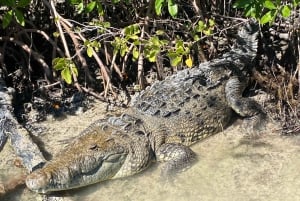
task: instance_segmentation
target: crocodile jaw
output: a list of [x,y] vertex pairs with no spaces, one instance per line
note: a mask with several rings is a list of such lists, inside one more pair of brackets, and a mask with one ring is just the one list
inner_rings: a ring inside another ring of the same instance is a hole
[[[63,166],[61,161],[53,161],[48,164],[43,168],[35,171],[29,175],[27,177],[25,182],[28,188],[33,191],[39,193],[47,193],[53,191],[58,191],[71,189],[80,187],[84,186],[81,184],[92,184],[113,178],[115,174],[119,171],[123,164],[126,158],[127,154],[115,154],[108,157],[103,160],[99,161],[91,160],[89,156],[87,160],[75,160],[73,164],[68,163],[68,160]],[[82,166],[83,163],[85,167]]]

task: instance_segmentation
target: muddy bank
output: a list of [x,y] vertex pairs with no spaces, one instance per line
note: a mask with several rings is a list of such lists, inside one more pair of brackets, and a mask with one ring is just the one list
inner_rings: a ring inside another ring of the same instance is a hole
[[[267,130],[260,137],[247,137],[240,127],[241,121],[239,120],[223,132],[196,144],[191,148],[198,154],[198,162],[187,171],[180,174],[171,181],[166,181],[160,177],[159,164],[154,164],[147,170],[132,177],[104,182],[87,187],[51,195],[55,196],[63,196],[63,200],[109,201],[118,200],[138,201],[179,200],[196,200],[211,201],[218,200],[222,201],[237,200],[253,201],[278,200],[300,200],[300,170],[300,137],[282,137],[277,133],[275,124],[269,124]],[[106,103],[94,103],[94,106],[81,114],[72,116],[68,115],[63,118],[57,119],[50,117],[45,121],[33,126],[44,128],[41,133],[37,134],[37,140],[48,158],[59,151],[73,138],[92,122],[102,117],[111,114],[106,112]],[[26,174],[25,169],[16,166],[16,157],[13,152],[10,143],[7,143],[1,153],[0,162],[0,181],[4,183]],[[0,199],[5,201],[52,200],[59,199],[39,195],[30,191],[22,185],[15,190]]]

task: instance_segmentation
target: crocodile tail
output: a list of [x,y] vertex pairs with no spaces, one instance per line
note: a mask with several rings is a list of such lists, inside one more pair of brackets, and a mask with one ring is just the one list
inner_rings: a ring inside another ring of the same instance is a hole
[[254,59],[256,57],[258,45],[258,36],[259,26],[256,20],[250,20],[238,31],[237,46],[235,49],[235,52],[239,54],[241,54],[247,57],[250,61]]
[[216,59],[215,62],[216,64],[225,63],[229,64],[234,71],[239,72],[245,75],[249,73],[254,66],[253,64],[257,53],[258,43],[258,36],[259,26],[257,22],[253,20],[250,20],[243,26],[239,29],[235,47],[228,52],[223,55],[221,59]]

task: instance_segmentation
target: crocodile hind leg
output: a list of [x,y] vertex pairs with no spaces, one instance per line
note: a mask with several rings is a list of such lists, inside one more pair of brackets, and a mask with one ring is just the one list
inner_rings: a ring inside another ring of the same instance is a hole
[[196,154],[188,147],[180,144],[170,143],[165,143],[160,146],[156,152],[156,157],[157,161],[162,162],[166,162],[163,164],[162,171],[162,175],[165,176],[169,176],[173,173],[176,173],[184,170],[188,168],[196,159]]
[[245,82],[240,81],[236,76],[228,80],[225,87],[225,92],[227,101],[231,108],[238,114],[243,117],[248,117],[250,121],[247,129],[249,129],[249,124],[250,126],[251,131],[260,130],[264,129],[267,119],[267,115],[262,108],[260,104],[258,104],[255,100],[249,99],[251,98],[242,97],[242,94],[246,86],[246,82]]

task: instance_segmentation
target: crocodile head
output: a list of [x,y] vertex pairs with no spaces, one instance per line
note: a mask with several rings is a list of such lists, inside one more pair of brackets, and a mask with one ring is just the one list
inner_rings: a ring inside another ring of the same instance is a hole
[[40,193],[44,193],[69,189],[80,187],[95,183],[112,178],[116,175],[122,166],[128,154],[126,147],[119,144],[114,139],[104,135],[99,135],[96,133],[93,134],[82,136],[73,143],[64,151],[54,159],[48,162],[44,167],[33,172],[26,177],[26,185],[31,190]]

